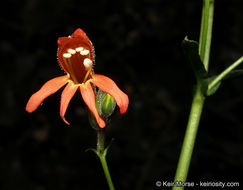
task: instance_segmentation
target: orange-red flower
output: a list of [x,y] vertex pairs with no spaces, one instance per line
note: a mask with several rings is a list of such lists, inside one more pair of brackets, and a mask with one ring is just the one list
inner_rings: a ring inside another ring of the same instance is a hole
[[44,100],[46,98],[58,90],[65,85],[66,85],[61,95],[60,115],[65,123],[69,124],[66,120],[64,116],[70,101],[76,92],[78,90],[79,90],[84,101],[88,107],[95,117],[98,124],[101,128],[105,128],[105,123],[98,113],[96,106],[95,97],[95,93],[92,84],[96,86],[108,94],[112,96],[115,100],[120,109],[120,113],[122,114],[126,112],[128,107],[129,101],[128,96],[118,88],[114,81],[104,75],[94,74],[93,70],[94,60],[94,48],[91,42],[87,36],[84,31],[79,28],[71,36],[67,37],[62,37],[58,38],[58,60],[60,65],[63,69],[65,71],[66,75],[54,78],[48,81],[42,86],[40,90],[33,94],[30,98],[26,106],[26,111],[31,112],[35,111]]

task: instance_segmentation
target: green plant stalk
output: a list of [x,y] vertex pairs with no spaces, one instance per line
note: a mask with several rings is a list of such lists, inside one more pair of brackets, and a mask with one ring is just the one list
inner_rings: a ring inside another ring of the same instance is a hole
[[242,63],[243,63],[243,56],[240,58],[227,68],[212,81],[208,86],[208,91],[209,91],[219,82],[225,77],[233,70]]
[[108,166],[106,160],[105,155],[100,155],[102,156],[99,156],[101,162],[104,172],[105,175],[107,180],[108,185],[110,190],[115,190],[115,188],[114,188],[112,180],[110,175]]
[[103,129],[98,129],[97,132],[97,149],[96,153],[100,160],[105,176],[110,190],[115,190],[110,174],[109,170],[106,160],[107,147],[106,150],[104,144],[105,140],[105,136],[104,131]]
[[205,67],[206,71],[208,71],[209,62],[210,52],[211,43],[212,33],[213,22],[214,6],[214,0],[203,0],[203,6],[202,13],[201,26],[199,44],[199,54],[203,63]]
[[190,113],[186,131],[185,134],[183,143],[180,156],[178,163],[176,174],[174,182],[175,182],[175,187],[174,185],[173,190],[180,189],[185,189],[182,187],[176,187],[176,182],[185,182],[187,178],[188,172],[190,165],[192,155],[197,133],[200,120],[203,107],[205,98],[201,91],[201,86],[197,85],[195,90],[193,99]]
[[[188,122],[180,155],[178,163],[175,177],[174,181],[175,183],[173,189],[173,190],[184,189],[184,187],[177,187],[176,182],[184,182],[186,181],[190,165],[192,155],[196,138],[197,133],[205,98],[201,89],[201,80],[197,80],[196,88],[194,92],[192,104]],[[204,0],[203,3],[202,15],[200,35],[199,48],[199,54],[203,63],[205,67],[206,71],[208,71],[210,51],[212,32],[213,19],[214,5],[214,0]]]
[[97,152],[101,154],[104,152],[105,148],[104,144],[105,140],[105,136],[104,131],[103,129],[97,129]]

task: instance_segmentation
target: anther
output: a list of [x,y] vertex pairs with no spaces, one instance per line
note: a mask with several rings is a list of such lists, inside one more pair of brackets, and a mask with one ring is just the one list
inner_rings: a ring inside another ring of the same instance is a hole
[[77,51],[75,52],[80,52],[85,48],[81,47],[77,47],[75,50]]
[[65,58],[70,58],[72,55],[69,53],[64,53],[63,56]]
[[89,50],[85,49],[81,51],[80,54],[83,55],[88,55],[89,54]]
[[86,69],[88,69],[92,66],[92,62],[89,58],[85,58],[83,62],[84,65]]
[[73,49],[68,49],[68,53],[73,54],[75,54],[77,52]]

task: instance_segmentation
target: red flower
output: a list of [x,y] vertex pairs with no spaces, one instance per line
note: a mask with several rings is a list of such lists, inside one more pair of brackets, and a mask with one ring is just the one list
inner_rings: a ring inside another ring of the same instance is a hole
[[94,48],[91,42],[84,32],[79,27],[71,36],[67,37],[62,37],[58,38],[58,60],[66,75],[54,78],[46,82],[39,91],[38,91],[31,96],[26,106],[26,110],[30,113],[36,110],[41,103],[49,96],[54,93],[66,84],[67,84],[63,91],[61,96],[60,115],[65,123],[69,124],[65,119],[65,113],[70,101],[74,95],[77,90],[79,90],[85,103],[93,114],[98,124],[101,128],[105,128],[105,123],[99,114],[96,108],[95,95],[91,83],[110,95],[114,98],[116,102],[120,109],[120,113],[122,114],[126,112],[128,107],[129,101],[128,96],[120,90],[117,86],[114,81],[104,75],[94,74],[93,70],[94,60]]

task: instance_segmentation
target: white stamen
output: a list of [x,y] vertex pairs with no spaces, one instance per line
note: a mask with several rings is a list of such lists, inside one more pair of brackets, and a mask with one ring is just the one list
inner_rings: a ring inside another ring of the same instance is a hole
[[83,47],[79,47],[75,49],[77,53],[78,52],[81,52],[84,48]]
[[86,69],[88,69],[92,66],[92,62],[89,58],[85,58],[83,62],[84,65]]
[[69,53],[64,53],[63,56],[65,58],[70,58],[72,55]]
[[81,51],[80,54],[83,55],[88,55],[89,54],[89,50],[85,49]]
[[73,54],[75,54],[77,52],[73,49],[68,49],[68,53]]

